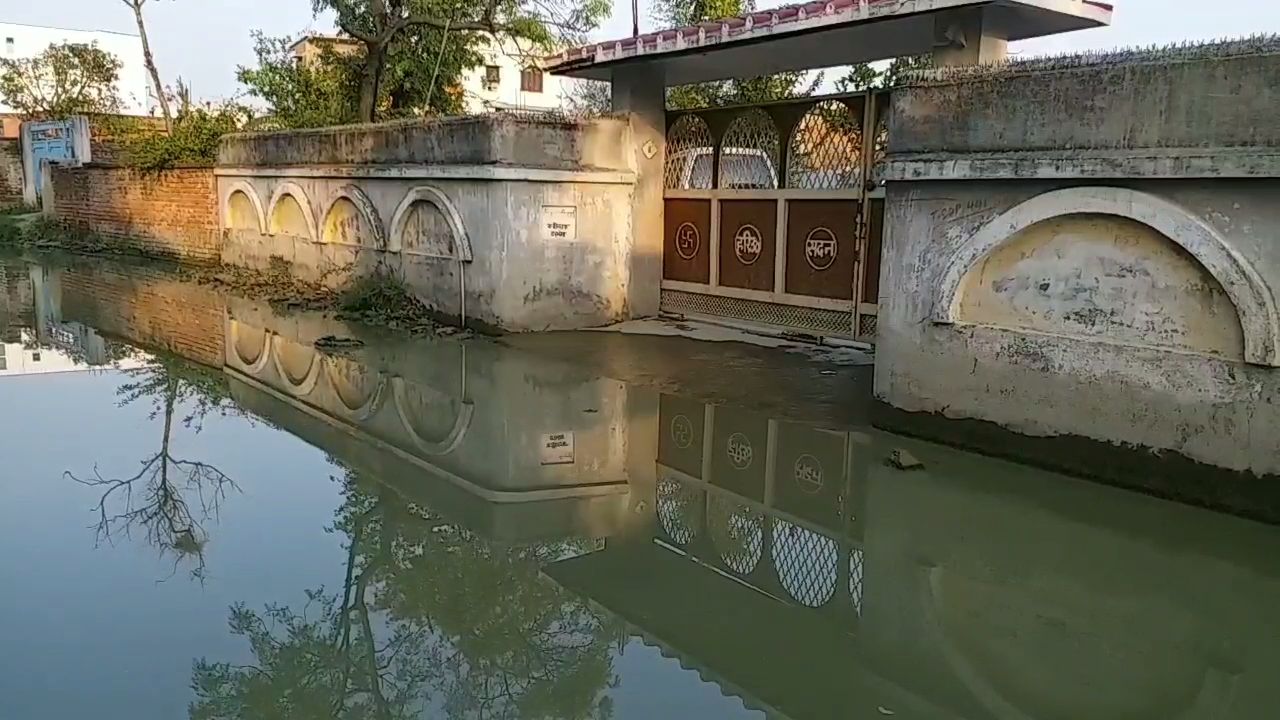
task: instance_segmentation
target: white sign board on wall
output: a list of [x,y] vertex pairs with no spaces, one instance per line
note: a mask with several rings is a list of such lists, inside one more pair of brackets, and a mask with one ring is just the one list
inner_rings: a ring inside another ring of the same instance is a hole
[[540,222],[540,235],[543,240],[554,241],[571,241],[576,240],[576,206],[561,206],[545,205],[541,207]]

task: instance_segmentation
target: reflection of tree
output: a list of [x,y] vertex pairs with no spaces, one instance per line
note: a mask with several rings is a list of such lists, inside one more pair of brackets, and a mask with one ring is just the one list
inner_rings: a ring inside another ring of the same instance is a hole
[[542,564],[579,550],[569,542],[497,549],[427,511],[408,505],[378,485],[362,485],[353,472],[347,477],[347,501],[338,513],[335,530],[348,536],[348,562],[341,594],[309,593],[309,608],[300,614],[276,606],[259,615],[237,605],[231,615],[232,632],[247,637],[256,662],[249,667],[198,660],[194,669],[192,717],[201,720],[298,717],[389,718],[421,717],[430,706],[456,718],[606,718],[611,708],[601,692],[614,681],[609,646],[621,628],[538,575]]
[[192,576],[201,580],[205,570],[203,548],[209,537],[203,523],[216,516],[227,493],[238,488],[226,474],[209,463],[176,457],[172,452],[175,424],[198,433],[206,416],[212,412],[226,414],[234,407],[220,377],[172,356],[157,356],[152,366],[126,371],[129,380],[117,390],[121,406],[144,400],[152,402],[151,420],[162,419],[161,443],[155,453],[141,461],[141,469],[130,478],[104,478],[95,466],[92,477],[79,477],[68,471],[65,475],[82,484],[103,491],[95,508],[99,515],[97,529],[99,541],[111,542],[117,535],[131,536],[135,530],[143,533],[146,541],[160,550],[162,555],[174,553],[174,569],[185,559],[193,560]]

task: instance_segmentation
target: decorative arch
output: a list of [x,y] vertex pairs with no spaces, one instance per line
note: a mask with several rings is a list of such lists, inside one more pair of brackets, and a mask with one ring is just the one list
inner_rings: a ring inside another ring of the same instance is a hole
[[266,215],[260,198],[255,188],[248,182],[244,180],[232,182],[227,191],[223,205],[223,227],[230,229],[238,229],[247,230],[252,228],[241,227],[234,213],[234,200],[239,195],[243,195],[247,200],[252,208],[257,231],[261,234],[265,234],[266,222]]
[[[328,203],[323,215],[318,237],[322,243],[338,243],[332,237],[337,231],[336,223],[342,222],[340,218],[335,217],[335,211],[339,209],[341,203],[350,203],[358,213],[357,219],[364,224],[372,235],[372,246],[379,250],[387,250],[387,236],[385,227],[376,207],[364,191],[352,184],[346,184],[337,189]],[[347,242],[342,244],[368,246],[363,242],[351,243]]]
[[802,605],[814,608],[822,607],[832,600],[838,590],[840,550],[839,543],[832,537],[781,519],[773,519],[771,553],[775,572],[779,582],[791,598]]
[[297,235],[293,233],[280,233],[276,223],[278,209],[287,196],[298,205],[305,227],[306,239],[313,241],[318,240],[317,225],[310,201],[304,190],[294,182],[286,181],[278,185],[272,196],[267,217],[267,230],[269,234],[286,234]]
[[727,189],[773,189],[779,187],[779,171],[781,145],[778,129],[773,119],[764,111],[759,108],[750,108],[739,113],[726,129],[720,148],[719,176],[717,187]]
[[1020,232],[1040,222],[1067,215],[1090,214],[1112,215],[1132,219],[1157,231],[1191,255],[1222,287],[1236,310],[1243,332],[1244,360],[1250,364],[1280,367],[1280,317],[1274,297],[1260,275],[1214,228],[1177,205],[1151,194],[1124,188],[1101,186],[1062,189],[1041,194],[1018,205],[986,224],[952,256],[937,287],[933,304],[932,321],[939,324],[953,324],[958,321],[963,283],[969,272],[995,250]]
[[408,403],[406,381],[400,377],[396,377],[391,380],[391,386],[398,416],[405,431],[414,442],[418,449],[429,455],[435,456],[446,455],[456,449],[470,428],[474,416],[475,408],[473,403],[459,398],[459,410],[450,429],[442,437],[435,439],[423,438],[415,428],[408,412]]
[[403,252],[403,243],[406,224],[420,202],[429,204],[441,213],[452,234],[454,255],[437,255],[441,257],[450,257],[461,262],[471,262],[473,258],[473,251],[460,214],[446,194],[436,187],[423,185],[411,189],[398,206],[393,217],[388,245],[388,250],[395,252]]
[[383,401],[387,379],[383,373],[376,373],[372,383],[353,382],[347,373],[355,375],[367,375],[373,372],[364,366],[347,359],[333,356],[326,356],[321,360],[325,376],[337,400],[337,410],[351,420],[357,422],[363,422],[377,413]]
[[698,115],[690,113],[682,115],[673,122],[667,132],[667,147],[664,171],[664,186],[668,189],[711,189],[713,185],[713,164],[715,143],[707,123]]
[[[279,335],[272,335],[272,361],[281,382],[290,395],[299,398],[309,396],[316,386],[321,372],[320,354],[313,348],[285,339]],[[297,373],[298,367],[290,368],[293,358],[284,358],[285,352],[301,350],[306,368]]]
[[806,112],[792,130],[788,143],[788,155],[786,187],[802,189],[845,189],[856,188],[861,177],[862,147],[861,120],[844,101],[826,100],[816,104]]
[[272,347],[271,336],[263,329],[246,325],[236,320],[229,320],[229,329],[230,343],[237,361],[243,365],[243,371],[256,378],[266,366],[272,355]]

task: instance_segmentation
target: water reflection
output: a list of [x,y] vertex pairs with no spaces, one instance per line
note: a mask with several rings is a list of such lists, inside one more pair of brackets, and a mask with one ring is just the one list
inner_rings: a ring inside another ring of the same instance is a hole
[[[40,294],[6,283],[7,324],[36,338],[35,317],[50,325],[79,323],[139,365],[111,371],[115,404],[104,410],[109,424],[146,420],[126,435],[141,460],[99,448],[104,460],[41,455],[39,449],[0,445],[11,466],[77,473],[58,493],[92,490],[98,531],[109,537],[130,530],[202,582],[155,585],[150,569],[122,564],[96,599],[61,593],[62,616],[46,618],[19,597],[0,600],[0,616],[29,618],[38,637],[13,641],[38,663],[73,664],[104,628],[77,609],[127,594],[170,640],[164,658],[184,671],[176,680],[145,672],[149,646],[116,661],[126,667],[112,682],[136,688],[132,703],[106,708],[105,716],[174,717],[149,708],[182,704],[191,718],[646,718],[650,717],[1265,718],[1280,698],[1272,673],[1280,658],[1280,530],[876,431],[814,427],[616,382],[565,363],[479,341],[374,339],[337,353],[316,350],[317,339],[361,333],[324,317],[287,315],[168,279],[97,268],[39,269]],[[85,522],[33,523],[21,539],[34,547],[65,548]],[[39,675],[21,665],[0,667],[0,691],[22,712]],[[37,570],[0,558],[0,569],[39,597],[46,576],[73,573],[54,562]],[[70,503],[30,499],[25,480],[0,486],[0,507],[26,502],[29,512]],[[924,467],[907,472],[885,461],[894,450],[908,450]],[[54,413],[65,377],[40,386]],[[85,637],[72,647],[46,641],[56,629]],[[92,562],[119,563],[123,547],[102,547]],[[88,352],[71,365],[90,368]]]

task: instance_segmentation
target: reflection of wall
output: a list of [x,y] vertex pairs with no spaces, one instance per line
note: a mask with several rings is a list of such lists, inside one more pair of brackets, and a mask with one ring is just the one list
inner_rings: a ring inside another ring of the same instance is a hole
[[874,670],[968,717],[1084,718],[1250,718],[1266,716],[1277,698],[1271,670],[1278,660],[1276,603],[1280,600],[1280,540],[1273,528],[922,443],[876,435],[876,455],[905,441],[927,469],[902,473],[878,462],[868,466],[865,544],[867,558],[861,641]]
[[181,281],[161,271],[140,266],[118,267],[100,262],[95,264],[72,267],[60,271],[62,312],[65,319],[78,321],[108,335],[149,348],[165,350],[207,366],[221,367],[223,354],[223,301],[219,294],[204,286]]
[[[416,342],[399,347],[375,346],[353,358],[321,354],[311,345],[315,338],[336,332],[346,334],[342,327],[325,321],[280,323],[246,303],[237,304],[227,320],[226,367],[239,377],[364,436],[398,454],[436,470],[492,501],[612,494],[625,490],[627,480],[629,390],[619,382],[595,377],[484,342]],[[576,449],[572,464],[543,464],[542,444],[544,434],[572,432]]]

